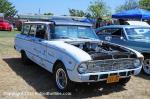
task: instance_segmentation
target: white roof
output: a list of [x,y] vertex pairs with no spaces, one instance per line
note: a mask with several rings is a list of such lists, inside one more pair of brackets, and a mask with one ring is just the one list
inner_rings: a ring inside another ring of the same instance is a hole
[[150,26],[148,23],[141,21],[125,21],[130,24],[128,25],[133,25],[146,26]]
[[32,21],[24,22],[24,24],[53,24],[51,23],[54,22],[55,22],[56,25],[75,25],[88,26],[92,26],[92,24],[82,22],[74,21],[70,21],[66,20],[68,21],[64,20],[52,20],[52,21],[52,22],[47,22],[49,21],[43,22],[45,21]]
[[28,22],[23,22],[26,24],[51,24],[53,22],[49,22],[39,21],[33,21],[35,22],[30,21]]

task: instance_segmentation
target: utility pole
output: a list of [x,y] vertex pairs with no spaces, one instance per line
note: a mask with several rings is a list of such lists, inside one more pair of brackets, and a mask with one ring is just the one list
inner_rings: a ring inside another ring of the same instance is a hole
[[39,7],[39,11],[38,12],[40,16],[41,13],[41,9]]

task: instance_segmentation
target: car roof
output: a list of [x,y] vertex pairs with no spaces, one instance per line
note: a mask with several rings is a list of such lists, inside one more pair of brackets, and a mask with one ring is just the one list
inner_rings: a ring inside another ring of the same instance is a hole
[[143,28],[149,27],[150,28],[149,26],[142,26],[138,25],[140,26],[136,25],[111,25],[107,26],[99,27],[101,28],[133,28],[137,27],[138,29],[138,27]]
[[53,22],[57,25],[73,25],[86,26],[92,26],[92,24],[78,21],[74,20],[50,20]]
[[24,24],[51,24],[53,22],[49,22],[39,21],[30,21],[28,22],[24,22]]
[[24,22],[24,24],[52,24],[53,22],[57,25],[73,25],[86,26],[91,26],[93,25],[88,23],[82,22],[71,20],[50,20],[49,22],[47,21],[48,22],[40,21],[34,21]]

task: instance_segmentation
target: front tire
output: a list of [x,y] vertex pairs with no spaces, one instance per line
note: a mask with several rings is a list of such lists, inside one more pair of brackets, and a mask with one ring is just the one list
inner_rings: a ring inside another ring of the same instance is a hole
[[23,50],[21,53],[21,59],[24,64],[29,64],[31,61],[27,56],[25,52]]
[[143,70],[145,74],[146,73],[148,75],[150,75],[150,59],[145,59],[147,60],[144,60]]
[[56,63],[55,73],[54,71],[55,84],[58,91],[61,92],[71,91],[73,89],[74,85],[72,81],[70,81],[69,77],[68,77],[66,69],[65,69],[63,64],[62,63],[58,63],[57,65]]

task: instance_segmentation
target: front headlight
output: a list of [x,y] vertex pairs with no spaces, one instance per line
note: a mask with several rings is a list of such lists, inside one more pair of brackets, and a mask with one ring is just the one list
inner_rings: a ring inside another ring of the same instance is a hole
[[87,64],[83,63],[79,65],[78,67],[78,71],[81,75],[82,74],[86,72],[88,67]]
[[139,59],[135,59],[134,61],[134,65],[136,68],[141,66],[141,61]]

